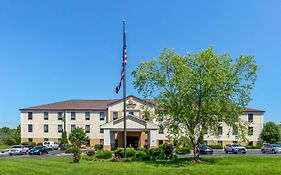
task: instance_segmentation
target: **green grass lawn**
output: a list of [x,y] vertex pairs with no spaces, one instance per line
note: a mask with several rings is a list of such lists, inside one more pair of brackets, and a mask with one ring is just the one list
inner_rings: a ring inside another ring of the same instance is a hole
[[58,174],[59,175],[85,175],[93,174],[102,175],[124,175],[128,174],[137,175],[156,175],[167,174],[182,175],[184,174],[191,175],[195,174],[204,175],[274,175],[272,174],[281,175],[281,157],[245,157],[219,157],[207,159],[208,160],[214,160],[209,162],[198,164],[194,164],[187,161],[183,161],[179,163],[168,163],[146,162],[120,162],[98,161],[87,161],[83,160],[78,164],[71,163],[71,157],[65,158],[0,158],[0,174],[5,175],[10,174],[19,175],[23,174],[32,175]]

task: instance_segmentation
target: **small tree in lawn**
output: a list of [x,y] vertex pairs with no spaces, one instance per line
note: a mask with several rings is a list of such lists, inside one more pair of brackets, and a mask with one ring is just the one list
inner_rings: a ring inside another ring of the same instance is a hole
[[78,127],[74,129],[69,135],[69,139],[70,141],[73,145],[74,146],[73,151],[73,162],[75,163],[79,163],[81,156],[81,152],[80,150],[81,144],[87,144],[89,142],[89,138],[84,131],[84,130],[85,129],[81,128]]
[[256,79],[256,74],[257,66],[252,56],[241,56],[234,61],[228,54],[217,55],[211,47],[207,49],[197,53],[184,56],[177,55],[172,49],[166,49],[161,53],[159,58],[149,61],[141,62],[137,68],[133,71],[134,81],[134,86],[138,91],[144,95],[144,98],[154,98],[157,102],[157,120],[164,125],[173,136],[183,135],[189,138],[193,147],[194,160],[199,162],[199,142],[202,135],[202,129],[206,129],[210,133],[215,133],[222,122],[228,125],[238,129],[238,133],[245,133],[246,124],[240,121],[239,117],[245,107],[250,102],[250,98],[249,94]]
[[63,130],[62,133],[61,140],[61,144],[68,144],[68,140],[66,131]]
[[269,121],[271,122],[267,122],[264,127],[261,133],[261,138],[262,138],[264,142],[269,143],[277,143],[280,139],[280,133],[278,125],[277,125],[273,122]]

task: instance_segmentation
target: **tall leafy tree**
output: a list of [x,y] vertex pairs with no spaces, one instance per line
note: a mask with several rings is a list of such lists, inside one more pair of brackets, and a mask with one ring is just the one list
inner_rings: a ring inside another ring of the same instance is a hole
[[66,131],[63,130],[62,133],[61,140],[61,144],[68,144],[68,140]]
[[86,134],[83,128],[78,127],[74,129],[69,135],[69,141],[73,144],[74,144],[79,147],[82,145],[80,144],[85,144],[89,143],[89,138]]
[[279,141],[280,141],[281,138],[279,129],[278,125],[277,125],[273,122],[269,121],[271,122],[267,122],[264,127],[261,133],[261,138],[262,138],[264,142],[269,143],[275,143]]
[[184,56],[177,55],[173,49],[166,49],[161,53],[159,57],[150,61],[141,62],[133,72],[134,79],[134,86],[138,91],[144,95],[144,98],[153,98],[157,101],[158,109],[158,119],[170,132],[174,136],[182,135],[188,137],[192,143],[193,148],[194,160],[199,162],[199,142],[202,129],[207,129],[209,133],[216,133],[218,126],[223,122],[235,128],[242,135],[246,132],[244,128],[245,124],[239,120],[239,116],[242,112],[244,107],[247,106],[251,99],[249,95],[256,79],[256,74],[257,66],[252,56],[241,56],[233,61],[231,56],[227,54],[217,55],[211,47],[205,50]]

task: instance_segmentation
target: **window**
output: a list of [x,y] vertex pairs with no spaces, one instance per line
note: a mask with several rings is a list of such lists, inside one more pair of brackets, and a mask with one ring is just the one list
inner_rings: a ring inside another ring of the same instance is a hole
[[237,135],[238,133],[237,129],[233,128],[232,133],[232,135]]
[[100,128],[100,133],[104,133],[104,129]]
[[28,120],[32,120],[33,118],[33,113],[32,112],[28,112]]
[[49,128],[48,125],[44,125],[44,132],[48,132]]
[[238,144],[238,142],[237,141],[233,141],[233,144]]
[[49,139],[48,138],[44,138],[44,141],[49,141]]
[[33,138],[28,138],[28,142],[33,142]]
[[221,127],[218,127],[218,132],[221,136],[223,132],[223,127],[219,126]]
[[134,115],[134,112],[133,111],[129,111],[129,114]]
[[249,112],[248,117],[248,122],[253,122],[253,114],[250,114]]
[[218,141],[217,143],[218,145],[223,146],[223,142],[222,141]]
[[104,145],[104,139],[100,139],[100,144],[103,145]]
[[208,129],[204,128],[203,127],[203,132],[204,134],[208,134]]
[[113,112],[113,120],[114,120],[118,119],[118,112]]
[[28,132],[33,132],[33,128],[32,124],[28,124]]
[[58,132],[61,133],[63,129],[62,126],[63,125],[58,125]]
[[63,112],[58,112],[58,120],[63,120]]
[[100,112],[100,120],[104,120],[105,118],[105,112]]
[[207,146],[208,142],[207,140],[206,140],[204,140],[204,144],[206,144]]
[[85,120],[90,120],[90,112],[85,112]]
[[58,138],[58,143],[61,143],[61,138]]
[[75,125],[71,125],[71,133],[75,128],[76,126]]
[[163,144],[165,142],[163,140],[159,140],[159,146]]
[[85,131],[86,133],[90,133],[90,125],[85,125]]
[[159,127],[159,132],[157,133],[162,134],[164,133],[164,129],[162,125]]
[[48,120],[49,116],[48,118],[49,114],[48,112],[44,112],[44,120]]
[[248,144],[249,146],[253,146],[253,141],[249,141]]
[[251,135],[249,136],[253,135],[253,127],[248,127],[248,135]]
[[71,120],[76,120],[76,112],[71,112]]

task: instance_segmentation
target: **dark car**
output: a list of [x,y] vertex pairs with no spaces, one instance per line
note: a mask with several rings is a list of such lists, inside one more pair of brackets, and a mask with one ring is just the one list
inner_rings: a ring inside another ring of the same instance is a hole
[[202,144],[199,146],[200,154],[213,154],[213,149],[207,145],[206,144]]
[[65,150],[70,146],[67,144],[63,144],[60,146],[60,150]]
[[30,155],[37,155],[48,154],[48,148],[47,148],[44,146],[36,146],[32,148],[29,152]]

